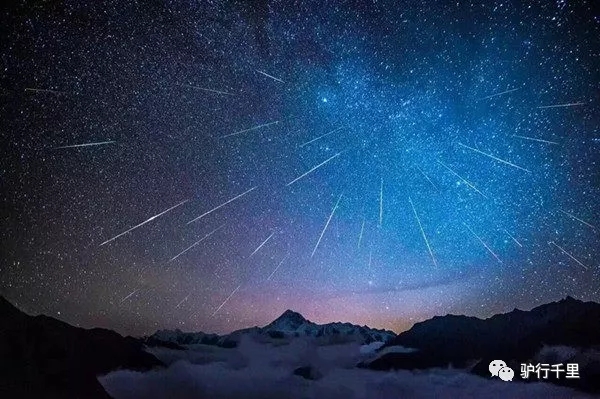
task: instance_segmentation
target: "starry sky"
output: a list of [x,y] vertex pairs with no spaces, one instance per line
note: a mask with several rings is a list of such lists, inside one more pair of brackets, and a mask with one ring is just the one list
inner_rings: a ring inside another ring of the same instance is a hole
[[266,324],[290,307],[315,322],[345,321],[401,331],[429,317],[451,313],[485,317],[517,307],[525,309],[569,295],[600,302],[600,12],[591,1],[296,1],[24,1],[3,8],[0,19],[1,215],[0,293],[28,313],[47,314],[81,327],[104,327],[139,336],[164,328],[223,333],[249,326]]

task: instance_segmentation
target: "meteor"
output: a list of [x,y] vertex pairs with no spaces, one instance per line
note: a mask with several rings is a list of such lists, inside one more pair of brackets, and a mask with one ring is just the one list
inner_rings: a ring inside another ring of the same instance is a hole
[[151,217],[145,221],[121,233],[114,237],[107,240],[100,244],[100,247],[138,228],[165,214],[170,211],[180,206],[189,201],[190,200],[185,200],[160,213]]
[[423,228],[420,220],[417,213],[411,198],[409,196],[409,201],[411,205],[413,212],[419,226],[421,233],[422,236],[425,242],[433,262],[434,266],[438,266],[435,258],[430,245]]
[[257,188],[259,186],[256,186],[252,188],[241,194],[240,194],[233,198],[210,210],[186,223],[189,225],[191,223],[196,221],[213,212],[230,203],[243,196]]
[[572,255],[560,246],[554,242],[552,241],[548,243],[556,247],[573,260],[585,269],[587,270],[589,268],[586,266]]
[[225,226],[225,224],[223,224],[210,232],[194,243],[172,258],[166,263],[168,263],[172,262],[180,256],[200,243]]
[[336,129],[317,137],[298,146],[301,148],[307,145],[320,139],[330,135],[344,128],[343,127],[343,126]]
[[38,92],[44,93],[61,94],[66,94],[67,92],[55,90],[46,89],[30,88],[25,88],[25,91]]
[[340,155],[341,155],[341,152],[339,152],[334,155],[321,163],[317,165],[298,177],[286,184],[286,186],[289,186],[306,176],[317,169],[323,166],[327,163],[329,162]]
[[340,195],[325,225],[317,242],[312,252],[311,257],[311,259],[314,255],[329,224],[338,206],[343,194],[340,194]]
[[574,103],[569,103],[550,105],[540,106],[536,107],[539,109],[558,108],[571,107],[576,106],[580,106],[586,104],[583,102],[578,102]]
[[211,317],[214,317],[219,311],[231,298],[238,290],[241,286],[240,284],[239,286],[232,291],[232,292],[225,300],[215,311],[212,315]]
[[472,147],[470,147],[461,143],[457,143],[461,146],[488,157],[497,161],[516,168],[527,172],[531,172],[530,171],[526,169],[512,163],[499,158],[492,155],[484,152]]
[[530,137],[526,136],[514,135],[512,137],[520,138],[523,139],[528,140],[545,143],[557,145],[559,145],[559,143],[552,141]]
[[417,166],[417,168],[419,171],[426,179],[435,189],[439,191],[438,187],[437,187],[429,177],[428,175],[424,173],[424,171]]
[[271,233],[254,251],[254,252],[251,253],[249,257],[251,257],[261,249],[271,238],[274,234],[275,233]]
[[511,89],[498,93],[497,93],[480,98],[479,100],[484,100],[492,98],[498,96],[513,92],[518,90],[521,88],[513,88],[515,89]]
[[269,74],[265,72],[258,70],[255,71],[263,75],[276,81],[281,83],[285,83],[284,81]]
[[471,183],[457,173],[449,167],[440,161],[438,160],[437,162],[444,167],[454,175],[474,190],[485,198],[489,198],[479,190]]
[[509,237],[518,245],[520,246],[518,247],[523,247],[523,245],[514,237],[506,230],[504,230]]
[[141,288],[139,288],[133,291],[125,297],[122,299],[120,303],[124,303],[123,302],[131,297],[141,290]]
[[364,229],[365,222],[365,218],[363,217],[360,233],[358,243],[358,247],[360,250],[360,247],[362,240]]
[[464,223],[462,224],[480,241],[483,245],[496,259],[499,263],[503,263],[502,262],[500,259],[486,243],[472,230],[469,226]]
[[289,255],[289,253],[284,256],[284,257],[279,263],[276,268],[275,268],[271,274],[267,279],[268,282],[271,278],[272,278],[275,273],[284,262],[287,258]]
[[115,143],[115,141],[104,141],[102,142],[97,142],[78,144],[61,146],[57,147],[52,148],[54,149],[58,149],[75,148],[93,146],[103,145]]
[[576,220],[593,229],[595,229],[597,228],[593,225],[573,215],[572,214],[562,210],[559,211],[562,212],[562,213]]
[[381,178],[380,191],[379,211],[379,227],[383,226],[382,225],[383,215],[383,178]]
[[238,131],[228,134],[222,136],[219,138],[225,138],[233,136],[252,131],[270,126],[276,124],[280,123],[279,119],[278,121],[275,121],[263,124],[246,129]]
[[188,294],[185,298],[176,305],[176,308],[179,308],[181,304],[187,300],[190,294]]
[[192,88],[203,91],[217,94],[234,96],[234,94],[232,93],[227,92],[213,89],[201,87],[190,85],[185,84],[181,86]]

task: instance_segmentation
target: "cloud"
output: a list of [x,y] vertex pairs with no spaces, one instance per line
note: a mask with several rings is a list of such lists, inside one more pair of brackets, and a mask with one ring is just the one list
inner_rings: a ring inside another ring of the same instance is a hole
[[[169,368],[142,373],[124,370],[113,372],[98,379],[110,395],[117,399],[162,398],[258,399],[283,398],[295,399],[328,398],[368,399],[373,398],[484,397],[501,399],[512,398],[552,398],[557,397],[592,398],[566,388],[540,383],[505,382],[486,379],[457,370],[443,370],[380,372],[354,368],[354,364],[361,358],[360,347],[352,344],[318,347],[309,340],[298,340],[286,345],[275,346],[244,340],[237,349],[209,348],[200,348],[194,351],[157,351],[157,355],[163,359],[169,357]],[[292,374],[295,368],[308,365],[317,369],[324,376],[314,382]]]
[[331,297],[345,297],[353,295],[376,295],[392,293],[399,293],[424,290],[441,287],[450,286],[458,284],[466,284],[477,277],[476,273],[465,274],[459,273],[448,273],[434,279],[429,279],[417,281],[407,281],[393,285],[379,285],[372,287],[335,294],[331,295]]

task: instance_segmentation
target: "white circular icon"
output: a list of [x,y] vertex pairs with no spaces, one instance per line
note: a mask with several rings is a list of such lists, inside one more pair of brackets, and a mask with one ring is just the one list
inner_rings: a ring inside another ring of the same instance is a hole
[[501,360],[493,360],[489,365],[489,370],[492,376],[498,376],[499,370],[507,366],[505,362]]
[[514,376],[514,371],[509,367],[504,367],[500,369],[498,373],[499,378],[504,381],[512,381],[512,380]]

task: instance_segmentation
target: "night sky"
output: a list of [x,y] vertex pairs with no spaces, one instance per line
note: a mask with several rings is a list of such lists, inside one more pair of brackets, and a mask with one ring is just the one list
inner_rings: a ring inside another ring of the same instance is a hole
[[345,321],[401,331],[428,317],[453,313],[485,317],[517,307],[525,309],[570,295],[580,299],[600,301],[600,12],[588,1],[339,1],[156,1],[32,1],[4,6],[0,18],[1,221],[0,293],[28,313],[49,315],[82,327],[104,327],[135,336],[163,328],[221,333],[270,322],[289,307],[315,322]]

